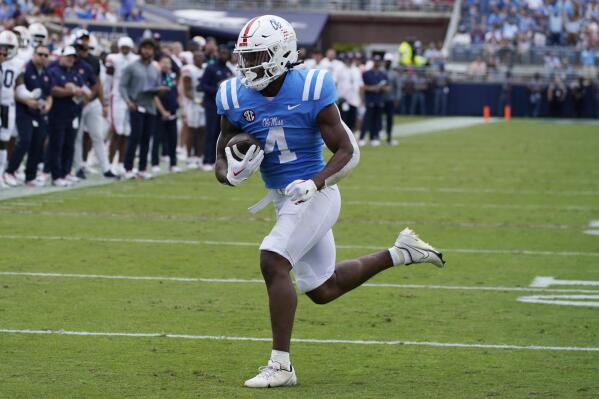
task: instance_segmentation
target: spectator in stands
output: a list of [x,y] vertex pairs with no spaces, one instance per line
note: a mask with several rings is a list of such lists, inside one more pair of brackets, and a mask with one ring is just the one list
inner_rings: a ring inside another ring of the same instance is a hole
[[366,110],[363,120],[359,143],[362,146],[366,144],[365,137],[368,130],[370,133],[370,141],[371,145],[376,146],[380,145],[379,132],[381,129],[382,121],[381,121],[384,103],[383,93],[389,89],[387,75],[381,68],[381,64],[382,60],[380,55],[373,56],[373,68],[363,73],[364,91]]
[[596,60],[596,52],[587,45],[584,49],[580,54],[580,60],[582,68],[582,73],[584,77],[589,78],[593,78],[596,74],[596,70],[595,66]]
[[216,148],[216,144],[220,131],[220,120],[218,116],[215,99],[220,83],[225,80],[233,76],[233,74],[227,66],[227,62],[230,57],[230,52],[228,46],[220,45],[218,51],[218,61],[207,66],[201,80],[201,86],[204,93],[203,105],[206,113],[206,129],[202,170],[207,171],[213,170],[216,156],[215,152]]
[[469,65],[467,72],[468,76],[474,79],[478,80],[482,80],[486,76],[487,70],[487,66],[480,56],[477,56],[475,60]]
[[557,3],[550,9],[549,20],[549,32],[550,32],[548,45],[562,45],[563,18],[559,3]]
[[574,116],[577,118],[581,118],[583,116],[584,106],[584,101],[586,94],[587,88],[583,78],[579,77],[578,79],[572,81],[570,85],[570,91],[572,96],[574,112]]
[[559,76],[555,76],[549,86],[547,92],[547,97],[550,109],[550,116],[555,117],[562,117],[563,105],[566,98],[567,90],[562,80]]
[[535,118],[539,116],[542,102],[542,96],[545,91],[545,87],[544,83],[541,78],[540,74],[538,72],[534,74],[533,80],[529,83],[528,88],[530,93],[529,98],[530,111],[530,115]]
[[505,115],[505,107],[511,107],[512,101],[512,88],[513,84],[511,71],[508,71],[505,76],[502,82],[501,87],[501,91],[498,103],[498,114]]
[[434,99],[434,115],[447,115],[447,109],[449,93],[450,90],[449,87],[450,82],[449,75],[445,70],[443,63],[438,68],[433,75]]
[[428,83],[424,70],[418,71],[413,75],[414,89],[410,114],[415,115],[419,111],[421,115],[426,115],[426,92],[428,88]]
[[400,113],[403,115],[407,115],[410,109],[411,105],[413,101],[414,83],[414,79],[415,71],[412,67],[408,67],[405,74],[401,74],[401,86],[402,90],[400,102]]

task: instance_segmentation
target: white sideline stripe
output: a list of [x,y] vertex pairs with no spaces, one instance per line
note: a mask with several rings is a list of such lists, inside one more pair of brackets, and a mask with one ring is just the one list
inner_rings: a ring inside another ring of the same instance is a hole
[[[159,281],[192,282],[219,283],[261,284],[263,284],[263,280],[257,279],[223,278],[210,278],[176,277],[142,276],[107,275],[89,274],[59,273],[32,272],[0,272],[0,275],[7,276],[55,277],[62,278],[105,279],[126,280]],[[415,289],[465,290],[476,291],[522,292],[570,293],[599,293],[599,290],[571,289],[556,289],[529,287],[476,286],[425,285],[384,283],[366,283],[362,286],[369,287]]]
[[[25,240],[67,241],[80,241],[103,242],[151,244],[171,244],[194,245],[214,245],[252,247],[258,247],[259,243],[251,242],[229,241],[203,240],[169,240],[159,239],[125,238],[92,237],[60,236],[18,235],[0,235],[0,239]],[[464,248],[437,248],[444,252],[478,254],[507,254],[524,255],[557,256],[578,256],[599,257],[599,252],[552,251],[547,251],[520,249],[486,249]],[[343,244],[337,244],[335,248],[342,249],[381,249],[389,247],[384,245],[365,245]]]
[[[379,340],[364,340],[330,339],[291,338],[291,341],[297,343],[334,344],[371,345],[395,345],[418,346],[465,348],[496,349],[530,350],[561,351],[599,352],[599,347],[555,346],[525,345],[499,344],[480,344],[450,343],[423,341],[407,341],[395,340],[391,341]],[[232,341],[271,342],[272,338],[230,336],[192,335],[186,334],[152,333],[97,332],[80,331],[52,330],[10,329],[1,328],[0,333],[15,334],[67,335],[72,336],[97,336],[120,337],[158,337],[197,340]]]

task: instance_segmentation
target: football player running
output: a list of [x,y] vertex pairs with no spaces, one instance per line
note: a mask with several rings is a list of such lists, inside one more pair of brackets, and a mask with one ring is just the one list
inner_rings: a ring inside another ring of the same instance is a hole
[[[409,229],[402,230],[391,248],[335,264],[335,245],[332,230],[340,212],[340,195],[336,184],[359,163],[359,150],[353,134],[341,120],[336,104],[336,93],[332,78],[326,70],[292,70],[298,59],[296,36],[293,28],[287,21],[277,16],[267,15],[251,19],[242,29],[235,50],[239,57],[238,66],[241,77],[222,82],[216,97],[221,122],[221,134],[217,144],[216,178],[223,184],[237,186],[259,169],[269,193],[255,210],[273,201],[276,209],[277,221],[260,246],[260,267],[267,288],[273,338],[271,356],[266,366],[260,368],[258,375],[244,382],[247,387],[260,388],[296,385],[296,370],[291,365],[289,351],[297,298],[289,272],[293,270],[298,288],[317,304],[325,304],[359,286],[376,274],[395,265],[431,263],[441,268],[444,263],[441,253],[420,239]],[[232,137],[241,132],[252,134],[260,143],[262,149],[252,146],[241,161],[235,160],[226,144]],[[334,154],[325,165],[322,152],[323,141]]]

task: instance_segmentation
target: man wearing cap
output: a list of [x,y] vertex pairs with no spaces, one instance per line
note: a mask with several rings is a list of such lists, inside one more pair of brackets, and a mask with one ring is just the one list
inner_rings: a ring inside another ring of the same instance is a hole
[[364,91],[364,95],[366,110],[362,124],[359,144],[364,146],[366,131],[369,130],[370,134],[370,144],[377,147],[380,143],[379,138],[379,133],[382,123],[382,115],[384,103],[383,93],[389,90],[387,75],[381,68],[382,57],[378,54],[373,56],[373,65],[372,69],[368,70],[363,73]]
[[118,167],[117,174],[125,173],[123,165],[128,137],[130,133],[129,112],[125,101],[120,94],[119,87],[121,77],[124,70],[128,65],[138,59],[138,55],[133,53],[134,43],[130,37],[120,37],[117,43],[119,52],[115,54],[109,54],[106,59],[106,71],[107,75],[112,77],[112,82],[110,100],[111,139],[109,150],[109,162],[112,162],[117,151],[119,152]]
[[[47,134],[48,119],[47,115],[52,106],[52,98],[50,94],[50,87],[51,83],[46,68],[49,57],[49,49],[44,45],[40,45],[35,48],[32,59],[25,65],[23,73],[16,80],[16,122],[19,138],[15,146],[5,174],[5,180],[12,179],[16,183],[16,173],[25,155],[27,154],[27,162],[25,172],[25,184],[30,187],[43,185],[43,181],[36,180],[37,167],[42,158],[44,142]],[[39,99],[34,93],[39,90],[40,94]]]
[[215,98],[221,82],[233,76],[233,72],[226,66],[230,56],[230,52],[227,46],[221,45],[218,52],[218,58],[217,62],[208,65],[205,70],[201,80],[201,87],[204,93],[203,103],[206,117],[206,129],[204,147],[204,154],[202,170],[207,171],[213,170],[216,157],[216,144],[220,131],[220,119],[217,113]]
[[79,124],[80,102],[91,97],[91,92],[85,89],[85,84],[79,72],[74,66],[77,59],[77,53],[74,47],[66,46],[61,52],[58,62],[49,67],[48,72],[51,83],[51,92],[53,105],[49,113],[49,123],[48,134],[49,138],[48,149],[48,157],[53,185],[61,187],[70,186],[71,182],[66,179],[72,164],[76,134]]
[[123,72],[119,86],[119,93],[125,101],[129,110],[130,116],[131,133],[126,147],[124,167],[126,171],[125,178],[131,179],[137,177],[133,171],[134,158],[138,147],[140,147],[139,158],[139,179],[152,179],[151,173],[146,172],[149,142],[156,127],[156,115],[158,111],[164,119],[169,119],[171,115],[162,105],[158,96],[163,91],[169,91],[161,86],[161,72],[153,63],[154,54],[156,50],[156,43],[151,39],[147,38],[142,40],[139,46],[139,52],[140,58],[127,66]]
[[91,84],[90,74],[94,77],[95,83],[88,87],[92,93],[91,100],[82,104],[81,118],[81,122],[78,129],[74,155],[74,163],[73,168],[76,172],[78,178],[86,178],[84,168],[83,170],[85,154],[83,152],[83,137],[85,132],[87,132],[91,140],[94,151],[100,165],[104,177],[109,178],[117,178],[110,170],[106,149],[104,145],[104,112],[103,108],[104,98],[102,85],[100,81],[100,62],[98,58],[89,52],[88,44],[90,36],[88,34],[76,40],[74,45],[78,53],[78,60],[74,66],[80,74],[85,82]]

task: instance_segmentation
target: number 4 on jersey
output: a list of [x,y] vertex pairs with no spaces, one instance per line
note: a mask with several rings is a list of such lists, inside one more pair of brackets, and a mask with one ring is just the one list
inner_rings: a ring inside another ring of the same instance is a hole
[[269,129],[268,134],[266,140],[264,152],[267,154],[273,152],[276,146],[280,152],[279,161],[281,164],[293,161],[297,159],[295,152],[290,151],[287,144],[284,134],[284,129],[281,127],[274,127]]

